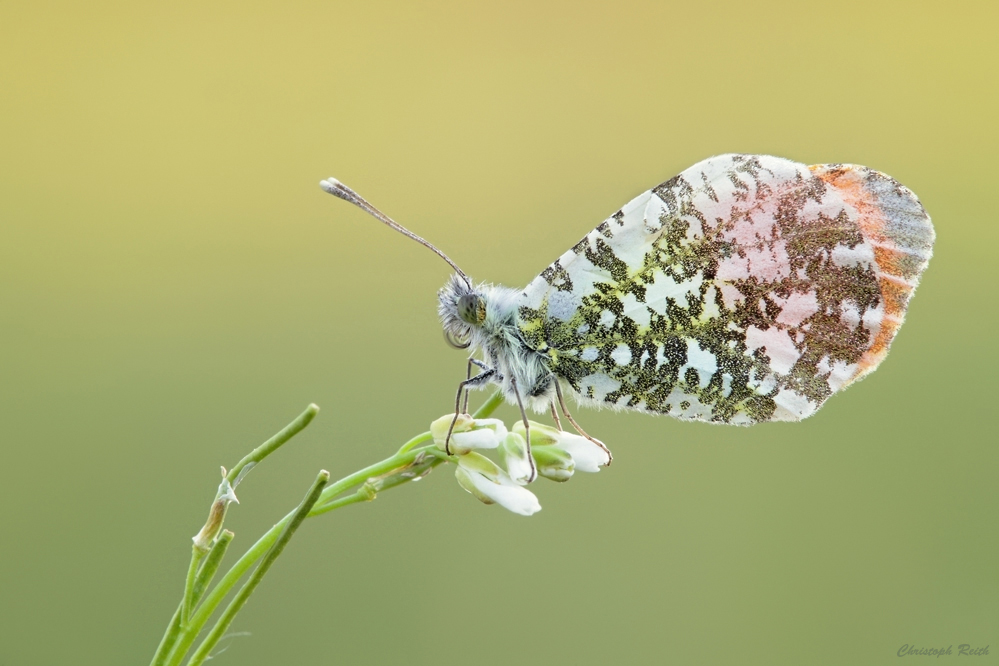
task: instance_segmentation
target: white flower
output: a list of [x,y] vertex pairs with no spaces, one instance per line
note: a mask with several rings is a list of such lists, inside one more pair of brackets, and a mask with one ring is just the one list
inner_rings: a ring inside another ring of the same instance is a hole
[[[610,464],[610,458],[607,451],[585,437],[559,430],[552,427],[530,421],[530,433],[532,449],[536,446],[552,446],[562,450],[569,454],[573,461],[575,471],[590,472],[599,472],[601,467]],[[523,436],[525,431],[524,424],[518,421],[513,427],[513,432]]]
[[517,514],[528,516],[540,511],[541,507],[535,495],[511,479],[509,475],[492,461],[478,453],[472,452],[459,457],[456,473],[456,477],[460,485],[479,500],[487,504],[495,503]]
[[[523,515],[532,515],[541,509],[536,496],[524,487],[539,475],[555,481],[564,482],[576,471],[595,472],[610,463],[609,453],[600,445],[584,437],[530,421],[531,450],[528,454],[525,424],[517,422],[510,433],[499,419],[475,419],[467,414],[448,414],[434,421],[430,428],[436,446],[444,451],[446,446],[457,459],[456,477],[461,487],[483,502],[489,504],[496,503],[513,512]],[[496,449],[503,467],[474,450]]]
[[[456,421],[447,447],[451,453],[460,456],[477,449],[496,449],[507,435],[507,430],[503,422],[498,419],[473,419],[470,415],[460,414]],[[438,448],[444,450],[448,431],[454,418],[454,414],[444,416],[436,420],[431,424],[430,431]]]

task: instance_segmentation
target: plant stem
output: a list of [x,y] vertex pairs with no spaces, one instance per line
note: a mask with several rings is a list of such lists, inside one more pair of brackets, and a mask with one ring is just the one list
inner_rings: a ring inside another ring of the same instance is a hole
[[214,626],[188,662],[188,666],[200,666],[208,657],[211,651],[222,637],[239,611],[244,605],[270,567],[286,546],[295,532],[308,515],[310,511],[318,500],[323,489],[329,480],[329,472],[322,470],[303,500],[294,512],[278,538],[257,567],[237,593]]
[[194,603],[193,599],[195,582],[199,564],[206,553],[196,546],[192,546],[192,555],[187,576],[186,578],[184,596],[182,604],[181,625],[186,626],[190,616]]
[[[239,580],[268,549],[275,543],[282,531],[296,513],[292,511],[272,527],[236,562],[213,589],[205,595],[203,602],[194,612],[187,624],[182,627],[180,635],[173,644],[169,658],[159,663],[165,665],[174,666],[178,665],[212,614]],[[357,485],[365,482],[368,478],[386,473],[409,464],[423,451],[434,446],[434,444],[391,457],[348,476],[325,488],[316,503],[321,514],[326,512],[322,503]]]
[[[180,627],[181,606],[177,609],[154,657],[152,666],[178,666],[196,638],[222,601],[252,566],[271,549],[297,513],[298,508],[277,522],[251,546],[204,597],[200,604],[201,592],[212,577],[207,575],[204,586],[199,586],[201,574],[195,584],[196,604],[186,626]],[[336,497],[373,477],[377,477],[414,463],[417,457],[429,455],[435,457],[425,467],[433,467],[450,459],[433,444],[417,448],[413,448],[430,438],[430,433],[423,433],[406,442],[395,455],[349,475],[322,489],[305,517],[310,517],[373,498],[370,492],[358,492],[342,497]],[[319,409],[312,404],[295,421],[243,459],[226,475],[230,482],[237,481],[242,470],[266,457],[307,425]],[[474,418],[485,418],[492,414],[503,401],[503,394],[498,390],[473,414]],[[202,568],[205,573],[215,553],[215,548]],[[393,481],[386,489],[399,484]]]
[[157,666],[175,666],[179,664],[210,617],[224,598],[243,575],[273,544],[286,524],[290,521],[292,514],[289,514],[267,531],[229,570],[210,592],[206,594],[203,602],[195,611],[187,626],[183,628],[174,640],[168,658],[153,662]]
[[504,401],[504,397],[501,390],[497,390],[473,414],[473,418],[486,418],[492,414]]
[[311,403],[297,418],[276,434],[248,454],[231,469],[226,476],[230,483],[235,487],[244,468],[248,472],[250,468],[260,462],[288,441],[295,435],[309,425],[319,411],[319,407]]
[[[188,578],[186,580],[184,596],[171,619],[151,662],[151,666],[163,666],[174,661],[180,641],[189,633],[189,614],[217,569],[232,534],[224,531],[214,542],[209,562],[213,555],[217,558],[211,568],[204,564],[194,584],[198,593],[192,594],[190,574],[196,563],[193,556]],[[221,493],[225,485],[235,486],[251,468],[276,450],[308,425],[318,412],[318,407],[312,403],[295,419],[284,428],[241,460],[228,472],[225,480],[219,489]],[[191,645],[189,640],[177,659],[179,660]],[[195,637],[205,623],[203,619],[197,626]],[[213,509],[221,496],[217,494]]]
[[165,633],[154,655],[151,666],[164,666],[167,658],[180,636],[181,626],[181,617],[184,601],[183,599],[173,615]]
[[223,530],[220,534],[200,569],[194,584],[192,599],[192,609],[198,604],[205,590],[212,580],[219,567],[230,542],[231,542],[235,534],[229,530]]
[[371,494],[361,491],[356,492],[336,499],[320,507],[314,507],[313,511],[310,516],[320,515],[339,508],[353,504],[372,500]]
[[416,446],[432,438],[432,434],[428,431],[416,436],[401,446],[397,453],[403,453],[410,450]]
[[338,495],[355,486],[365,482],[370,478],[382,475],[409,464],[413,462],[420,453],[435,445],[430,445],[398,454],[358,471],[339,480],[325,489],[318,504],[320,508]]

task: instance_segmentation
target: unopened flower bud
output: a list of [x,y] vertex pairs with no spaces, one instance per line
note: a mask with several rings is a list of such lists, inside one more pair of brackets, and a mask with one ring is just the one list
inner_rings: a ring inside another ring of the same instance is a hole
[[[475,419],[468,414],[459,414],[456,419],[455,414],[448,414],[437,419],[430,424],[430,431],[435,442],[443,442],[447,434],[450,428],[453,434],[467,431],[473,428]],[[453,428],[452,426],[452,420],[454,423]]]
[[[466,414],[460,414],[457,419],[452,430],[448,447],[453,454],[462,455],[476,449],[496,449],[507,433],[505,425],[499,419],[474,419]],[[444,450],[446,446],[447,435],[455,416],[451,414],[437,419],[431,424],[430,431],[438,448]]]
[[[558,445],[560,439],[565,433],[553,427],[532,421],[529,421],[530,431],[530,436],[532,448],[536,445]],[[517,433],[524,437],[526,430],[523,421],[518,420],[512,427],[513,432]]]
[[526,485],[531,479],[533,471],[528,457],[527,444],[523,436],[519,434],[511,432],[504,439],[497,449],[502,463],[511,479],[520,485]]
[[554,445],[538,445],[532,447],[532,452],[539,475],[554,481],[563,482],[568,480],[573,475],[575,468],[574,460],[568,452]]

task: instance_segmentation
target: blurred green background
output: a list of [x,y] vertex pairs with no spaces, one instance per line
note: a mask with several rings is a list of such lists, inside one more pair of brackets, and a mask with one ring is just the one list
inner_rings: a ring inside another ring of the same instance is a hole
[[999,454],[996,447],[996,187],[999,140],[999,4],[982,2],[429,3],[2,3],[0,22],[0,665],[146,664],[180,595],[190,547],[218,483],[218,465],[230,465],[314,401],[324,410],[307,432],[250,476],[228,521],[239,553],[299,500],[319,467],[339,476],[380,459],[449,408],[465,357],[444,344],[435,313],[435,292],[449,273],[442,261],[317,188],[318,179],[334,175],[447,252],[474,277],[520,287],[626,200],[706,157],[723,152],[771,153],[806,162],[854,162],[884,170],[917,192],[936,223],[938,247],[902,331],[882,369],[805,422],[735,429],[632,414],[581,411],[581,422],[617,454],[613,468],[562,484],[538,483],[543,511],[529,520],[474,501],[444,468],[421,483],[307,523],[231,629],[241,633],[213,663],[604,664],[895,664],[900,646],[993,645],[983,664],[999,660]]

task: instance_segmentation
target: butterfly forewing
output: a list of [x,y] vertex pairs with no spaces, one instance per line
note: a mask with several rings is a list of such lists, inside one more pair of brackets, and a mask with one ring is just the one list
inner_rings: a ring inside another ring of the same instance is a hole
[[530,346],[549,356],[552,370],[585,402],[666,414],[681,418],[741,424],[772,420],[797,420],[811,415],[830,395],[875,368],[884,357],[931,252],[934,231],[915,195],[884,174],[862,167],[846,165],[804,165],[769,156],[727,155],[705,160],[629,202],[546,269],[523,290],[520,318],[521,331]]

